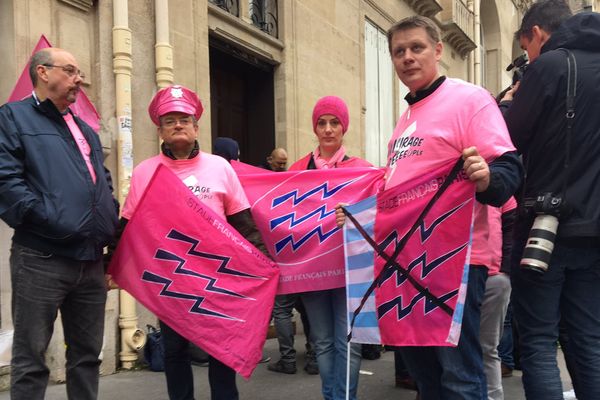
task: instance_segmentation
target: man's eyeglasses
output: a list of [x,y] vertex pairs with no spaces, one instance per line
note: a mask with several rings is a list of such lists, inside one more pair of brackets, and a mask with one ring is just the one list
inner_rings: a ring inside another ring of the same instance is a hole
[[187,117],[175,118],[171,117],[165,118],[161,120],[161,125],[164,127],[170,128],[176,126],[177,123],[184,127],[194,123],[194,120],[192,116],[185,116]]
[[66,65],[43,64],[42,64],[44,66],[50,68],[60,68],[70,77],[77,75],[83,80],[85,79],[85,75],[81,70],[70,64]]

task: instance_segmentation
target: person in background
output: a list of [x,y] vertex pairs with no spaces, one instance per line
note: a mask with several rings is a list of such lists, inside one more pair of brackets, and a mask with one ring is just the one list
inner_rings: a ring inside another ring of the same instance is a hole
[[[346,380],[347,346],[350,346],[349,400],[356,400],[358,377],[361,359],[361,345],[347,342],[347,312],[345,287],[340,288],[303,293],[301,297],[306,309],[311,328],[311,337],[314,343],[322,386],[322,393],[325,400],[346,400]],[[348,107],[341,98],[334,96],[327,96],[318,100],[314,107],[312,117],[313,130],[318,140],[317,148],[293,164],[289,170],[320,169],[373,166],[366,161],[357,157],[348,156],[343,145],[343,139],[349,125]]]
[[213,143],[213,149],[212,153],[221,157],[225,159],[229,162],[232,160],[238,161],[240,153],[239,146],[237,141],[231,138],[227,137],[217,137]]
[[[230,163],[232,160],[237,161],[239,160],[240,151],[238,142],[232,138],[226,137],[217,137],[213,144],[213,154],[222,157]],[[193,361],[197,361],[200,365],[205,365],[205,359],[206,361],[208,356],[204,351],[193,344],[191,344]],[[263,354],[258,363],[265,363],[270,361],[272,358]]]
[[111,176],[103,164],[104,157],[99,137],[89,125],[74,115],[69,107],[76,101],[84,77],[74,56],[65,50],[57,48],[46,48],[35,53],[30,62],[29,73],[34,89],[30,98],[0,106],[0,218],[14,229],[10,258],[12,289],[12,314],[14,329],[11,366],[11,398],[17,400],[43,400],[50,373],[45,361],[45,354],[52,336],[54,324],[59,310],[61,315],[66,349],[66,387],[68,400],[92,400],[98,397],[100,354],[103,343],[104,319],[107,288],[103,263],[103,248],[112,240],[118,225],[118,204],[114,198]]
[[501,207],[488,207],[488,241],[491,254],[491,261],[489,266],[483,301],[481,306],[480,339],[487,385],[488,400],[504,400],[502,381],[501,361],[498,352],[498,346],[501,339],[511,291],[509,274],[510,270],[510,259],[512,244],[513,225],[516,213],[516,200],[512,197]]
[[282,148],[275,148],[267,158],[264,162],[259,165],[262,168],[276,172],[286,171],[287,163],[288,158],[286,150]]
[[292,312],[294,308],[299,312],[306,337],[306,341],[305,345],[306,351],[304,370],[310,375],[317,375],[319,371],[314,348],[310,336],[310,325],[304,305],[301,298],[301,293],[295,293],[291,294],[276,295],[273,313],[273,319],[279,345],[280,359],[277,361],[268,365],[270,371],[289,374],[294,374],[297,372],[296,363],[296,351],[294,347],[294,331],[292,319]]
[[[160,154],[141,162],[133,171],[130,188],[122,213],[121,226],[124,227],[133,214],[156,168],[161,164],[166,166],[178,176],[201,201],[222,217],[251,243],[267,255],[266,249],[250,213],[248,201],[237,176],[228,162],[221,157],[199,151],[198,138],[198,121],[202,114],[203,108],[201,101],[193,91],[180,85],[175,85],[159,90],[150,103],[148,110],[151,119],[157,127],[157,133],[163,141]],[[165,347],[165,371],[169,400],[194,400],[194,388],[189,341],[170,326],[161,321],[160,325]],[[235,371],[212,356],[209,359],[208,376],[212,400],[239,400]]]
[[[581,400],[600,399],[600,208],[595,201],[600,197],[600,14],[589,12],[573,15],[567,2],[559,0],[536,1],[527,11],[515,36],[531,61],[505,113],[505,120],[516,148],[522,154],[527,171],[527,179],[519,205],[519,217],[516,221],[511,274],[513,311],[518,325],[524,388],[528,399],[562,399],[563,391],[557,359],[557,340],[562,340],[577,399]],[[531,270],[532,260],[524,250],[535,220],[541,217],[547,221],[550,214],[557,218],[558,226],[541,232],[554,238],[553,251],[544,258],[545,267],[539,271]],[[567,100],[568,88],[574,88],[573,102]],[[575,83],[569,84],[567,65],[571,65],[571,77]],[[569,51],[575,59],[569,61]],[[528,260],[522,264],[524,254]]]

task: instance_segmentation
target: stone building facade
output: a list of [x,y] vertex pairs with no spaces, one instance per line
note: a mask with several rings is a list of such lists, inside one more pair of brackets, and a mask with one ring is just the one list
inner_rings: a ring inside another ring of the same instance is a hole
[[[291,162],[311,151],[316,145],[311,123],[312,106],[320,96],[335,94],[345,99],[350,109],[350,125],[345,144],[350,154],[365,157],[375,164],[385,164],[386,145],[395,123],[405,106],[403,99],[406,90],[395,76],[389,56],[385,32],[396,21],[406,16],[420,14],[432,17],[442,29],[445,48],[441,66],[443,74],[481,84],[494,94],[511,83],[511,74],[504,69],[521,51],[512,39],[529,0],[131,0],[1,0],[0,5],[0,71],[0,99],[7,99],[41,34],[45,35],[53,45],[67,49],[75,55],[87,77],[84,88],[102,117],[100,134],[105,148],[106,164],[119,182],[119,198],[124,198],[131,166],[157,153],[159,145],[156,130],[147,115],[147,105],[158,87],[172,81],[195,89],[203,100],[205,112],[200,122],[200,146],[208,152],[215,136],[231,136],[240,142],[242,162],[259,163],[275,146],[287,148]],[[113,289],[108,299],[102,373],[113,373],[119,365],[120,338],[119,321],[120,295]],[[2,329],[11,329],[10,302],[11,292],[8,260],[11,230],[0,221],[0,320]],[[59,322],[48,355],[53,380],[64,380],[64,349]],[[156,323],[154,317],[137,305],[138,327]],[[599,5],[579,0],[572,3],[582,8]],[[119,72],[127,77],[125,85],[116,77]]]

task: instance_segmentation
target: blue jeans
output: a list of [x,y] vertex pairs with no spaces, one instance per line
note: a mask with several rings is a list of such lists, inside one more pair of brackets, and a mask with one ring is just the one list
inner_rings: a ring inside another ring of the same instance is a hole
[[[345,288],[336,289],[303,293],[301,297],[305,307],[311,328],[311,339],[314,345],[322,384],[322,393],[325,400],[346,400],[346,387],[347,341],[348,328],[347,323],[348,314],[347,310]],[[350,400],[356,400],[359,370],[361,359],[361,344],[350,343],[350,378],[349,383]]]
[[400,351],[410,374],[416,380],[422,400],[487,400],[487,388],[479,339],[480,325],[480,307],[483,299],[487,274],[487,268],[470,265],[470,270],[459,342],[457,347],[400,347]]
[[309,337],[310,333],[310,325],[306,317],[304,307],[300,299],[301,294],[296,293],[292,294],[276,295],[272,315],[279,345],[280,359],[283,363],[296,364],[296,351],[294,347],[294,329],[292,319],[292,312],[295,307],[300,313],[306,337],[306,346],[307,350],[311,349],[310,341]]
[[[165,373],[167,384],[168,395],[170,400],[194,400],[194,391],[193,376],[191,364],[190,342],[166,324],[161,321],[160,326],[165,348]],[[235,371],[210,355],[208,375],[211,392],[211,400],[238,400],[239,398],[236,382],[236,375]]]
[[103,340],[106,291],[102,261],[78,261],[45,253],[19,245],[13,242],[11,250],[10,263],[12,286],[12,311],[14,331],[11,366],[11,400],[43,400],[49,376],[49,370],[45,363],[45,354],[53,332],[54,323],[60,309],[66,347],[66,387],[68,399],[87,400],[97,399],[100,361],[98,357],[101,351]]
[[513,311],[519,328],[524,390],[528,399],[553,400],[562,398],[562,388],[559,370],[557,363],[557,341],[559,337],[559,323],[561,319],[568,337],[568,352],[577,365],[578,375],[575,387],[576,395],[579,400],[600,399],[600,246],[579,246],[575,243],[565,244],[560,238],[556,242],[548,270],[542,274],[526,270],[518,266],[526,238],[521,237],[515,243],[513,261],[511,275],[513,287]]

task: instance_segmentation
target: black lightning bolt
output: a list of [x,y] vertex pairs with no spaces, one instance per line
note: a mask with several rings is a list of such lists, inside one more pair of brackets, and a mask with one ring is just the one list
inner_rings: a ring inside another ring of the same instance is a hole
[[433,233],[436,227],[468,203],[473,200],[470,199],[450,210],[440,216],[433,222],[428,229],[425,225],[425,221],[422,222],[419,227],[421,239],[421,243],[424,243]]
[[[424,220],[419,226],[420,237],[422,243],[426,242],[431,236],[439,225],[471,201],[473,201],[470,199],[443,214],[433,221],[429,227],[426,227]],[[396,230],[393,230],[380,244],[380,248],[385,249],[392,243],[397,247],[398,241],[398,234]]]
[[[422,265],[421,279],[423,279],[430,273],[446,261],[465,248],[469,243],[465,243],[457,248],[439,257],[428,264],[427,261],[427,253],[424,252],[410,263],[406,269],[410,273],[417,265]],[[381,283],[382,284],[399,271],[393,267],[383,271],[383,277]],[[406,279],[406,276],[401,274],[397,274],[396,286],[400,286]]]
[[176,274],[188,275],[204,279],[207,281],[204,290],[211,292],[219,293],[245,299],[246,297],[235,292],[215,286],[217,279],[184,268],[186,260],[166,250],[158,249],[155,255],[155,258],[160,260],[177,262],[178,264],[174,272]]
[[204,296],[193,295],[169,290],[169,288],[173,281],[145,270],[141,278],[148,282],[162,284],[163,286],[159,295],[169,297],[195,301],[189,311],[193,313],[232,320],[240,321],[239,319],[220,313],[201,307],[201,306],[205,299]]
[[167,236],[168,238],[188,243],[191,245],[187,253],[188,255],[192,255],[209,259],[221,261],[220,265],[216,272],[248,278],[263,279],[263,277],[253,275],[234,270],[226,267],[230,260],[230,257],[221,256],[214,254],[206,253],[195,250],[199,244],[199,240],[195,239],[180,232],[174,229],[172,229]]
[[[424,307],[424,313],[427,314],[439,307],[434,303],[427,299],[424,293],[420,292],[415,296],[413,297],[408,305],[404,309],[402,306],[402,296],[398,296],[385,303],[381,304],[377,309],[378,317],[380,319],[390,311],[397,307],[397,320],[399,321],[411,313],[414,307],[421,299],[425,298]],[[437,298],[442,302],[444,303],[459,293],[457,289]]]

